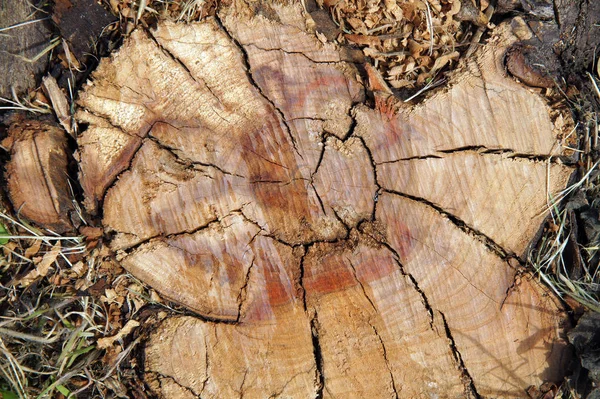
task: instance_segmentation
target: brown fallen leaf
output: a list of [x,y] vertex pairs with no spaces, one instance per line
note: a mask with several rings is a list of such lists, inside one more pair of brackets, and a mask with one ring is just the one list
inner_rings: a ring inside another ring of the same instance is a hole
[[97,348],[101,349],[105,349],[113,345],[116,341],[121,340],[132,332],[136,328],[141,324],[135,320],[129,320],[121,330],[116,334],[114,336],[103,338],[98,339],[97,344]]
[[381,44],[381,40],[379,37],[375,36],[364,35],[356,34],[345,34],[344,37],[349,41],[353,43],[361,45],[374,46]]
[[446,54],[436,59],[434,65],[432,69],[432,73],[442,68],[448,64],[449,62],[454,61],[458,59],[460,55],[460,53],[456,51],[453,52],[448,54]]
[[24,255],[26,258],[30,258],[37,254],[39,252],[42,242],[41,240],[35,240],[31,246],[25,250]]
[[22,278],[18,281],[18,285],[27,286],[38,279],[38,278],[47,276],[51,266],[56,260],[61,251],[61,246],[60,242],[56,242],[50,250],[41,257],[37,257],[33,259],[35,264],[36,264],[36,268],[28,273]]

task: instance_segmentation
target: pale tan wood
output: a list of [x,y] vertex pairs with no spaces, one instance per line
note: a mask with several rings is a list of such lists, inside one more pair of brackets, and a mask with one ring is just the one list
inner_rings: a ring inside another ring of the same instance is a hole
[[374,171],[369,159],[367,151],[359,139],[351,138],[343,142],[335,137],[329,137],[325,142],[323,157],[318,169],[313,178],[314,189],[319,193],[324,204],[326,213],[330,215],[332,213],[342,220],[346,226],[357,226],[360,222],[371,218],[374,207],[374,194],[376,190]]
[[149,372],[160,379],[166,377],[174,378],[179,385],[189,388],[196,395],[205,398],[240,397],[315,397],[318,387],[318,373],[312,349],[310,320],[304,309],[296,284],[297,278],[294,274],[298,269],[301,258],[294,250],[267,237],[258,236],[250,245],[249,253],[255,254],[248,278],[248,283],[239,324],[214,323],[188,317],[170,319],[162,325],[147,346],[147,367]]
[[441,318],[437,315],[431,314],[409,276],[403,275],[392,252],[363,237],[355,237],[359,242],[346,245],[318,244],[311,249],[305,260],[305,286],[309,306],[316,312],[319,324],[318,335],[323,358],[324,397],[370,397],[376,393],[376,397],[395,397],[396,391],[401,397],[414,398],[435,396],[444,397],[461,397],[465,391],[460,371],[453,357]]
[[[551,193],[557,193],[562,189],[572,172],[571,168],[559,164],[518,158],[511,158],[507,155],[484,154],[473,151],[462,151],[450,154],[441,154],[440,158],[415,159],[382,164],[378,166],[381,186],[386,189],[416,197],[423,198],[463,221],[474,230],[490,238],[508,253],[522,254],[544,219],[551,202],[539,201]],[[549,187],[544,183],[547,179],[549,183]],[[519,230],[514,227],[521,224]]]
[[390,238],[390,245],[398,254],[405,271],[414,277],[435,313],[444,315],[455,343],[480,395],[510,397],[521,397],[524,386],[535,385],[537,381],[555,380],[561,376],[557,365],[563,362],[565,343],[556,339],[564,316],[557,301],[528,275],[517,277],[517,272],[484,245],[463,232],[436,211],[418,202],[390,194],[383,194],[378,209],[378,219],[388,221],[385,235]]
[[505,76],[501,62],[504,47],[514,39],[504,28],[451,78],[448,86],[413,107],[378,92],[374,108],[365,103],[365,91],[346,53],[329,44],[323,44],[309,31],[312,24],[300,5],[273,5],[265,1],[251,7],[238,3],[221,9],[217,18],[186,25],[161,22],[154,31],[136,30],[110,61],[103,61],[79,99],[78,119],[90,125],[78,140],[82,183],[88,209],[102,212],[105,232],[113,234],[110,245],[126,269],[165,295],[199,315],[166,319],[146,344],[146,378],[155,394],[164,397],[420,398],[493,397],[522,397],[527,386],[561,379],[566,353],[561,335],[565,314],[552,294],[502,254],[522,255],[542,219],[549,193],[555,196],[566,184],[572,170],[547,157],[560,154],[559,139],[570,124],[552,114],[542,97]]
[[248,250],[249,244],[260,230],[254,225],[246,223],[241,215],[232,215],[213,223],[194,233],[178,235],[172,238],[157,238],[142,245],[123,261],[123,265],[144,281],[154,286],[160,286],[164,281],[174,282],[160,290],[164,295],[185,304],[190,308],[210,318],[237,321],[241,310],[241,301],[246,289],[248,272],[254,260],[254,254]]

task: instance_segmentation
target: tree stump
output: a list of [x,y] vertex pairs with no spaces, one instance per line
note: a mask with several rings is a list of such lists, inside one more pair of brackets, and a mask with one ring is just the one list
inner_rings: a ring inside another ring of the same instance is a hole
[[408,105],[382,92],[371,93],[362,81],[351,52],[318,40],[301,5],[272,5],[262,2],[253,7],[237,5],[222,8],[216,17],[185,25],[161,21],[154,30],[136,30],[111,59],[104,59],[80,96],[78,119],[89,126],[78,139],[81,179],[87,211],[101,215],[110,246],[126,269],[164,295],[198,315],[167,318],[146,343],[145,380],[156,394],[165,398],[390,398],[524,397],[527,386],[561,380],[567,351],[561,334],[566,315],[557,299],[518,263],[541,224],[549,195],[555,196],[566,184],[573,170],[556,160],[562,148],[557,144],[570,123],[552,111],[541,96],[506,75],[502,62],[505,49],[515,40],[506,26],[497,28],[492,39],[454,72],[447,85],[417,105]]
[[11,159],[6,166],[7,187],[11,202],[20,215],[57,233],[62,233],[72,230],[71,214],[75,211],[67,174],[67,166],[68,162],[66,133],[54,124],[32,120],[18,120],[13,122],[9,130],[8,135],[0,144],[10,152]]

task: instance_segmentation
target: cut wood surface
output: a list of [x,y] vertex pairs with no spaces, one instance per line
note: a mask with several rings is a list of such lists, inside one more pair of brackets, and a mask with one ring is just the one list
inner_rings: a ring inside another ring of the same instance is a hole
[[2,141],[2,145],[9,150],[11,159],[6,166],[6,176],[8,192],[13,205],[20,215],[58,233],[62,233],[74,229],[69,215],[75,210],[69,185],[67,171],[68,158],[67,153],[67,140],[66,133],[54,124],[36,121],[25,120],[13,123],[8,133],[8,137]]
[[557,299],[518,263],[542,222],[549,196],[556,197],[573,172],[554,157],[560,154],[559,140],[569,128],[569,122],[552,112],[541,96],[506,76],[502,63],[505,48],[515,39],[505,25],[496,29],[494,37],[452,75],[447,85],[417,105],[408,105],[380,92],[372,100],[347,52],[317,39],[300,5],[246,7],[222,8],[216,17],[190,24],[159,23],[155,30],[136,30],[115,55],[103,61],[80,96],[78,120],[89,125],[78,139],[80,169],[87,210],[101,216],[110,244],[125,268],[169,299],[186,306],[198,315],[168,318],[146,344],[146,380],[155,393],[165,398],[312,398],[392,398],[523,397],[527,386],[562,380],[567,353],[561,334],[566,317]]

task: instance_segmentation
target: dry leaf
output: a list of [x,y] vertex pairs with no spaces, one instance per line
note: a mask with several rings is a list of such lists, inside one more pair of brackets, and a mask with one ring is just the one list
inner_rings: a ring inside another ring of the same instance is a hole
[[459,58],[460,54],[456,51],[453,52],[449,54],[447,54],[436,59],[436,60],[432,69],[432,71],[436,71],[442,68],[450,62]]
[[36,268],[30,272],[18,281],[18,285],[27,286],[39,278],[47,275],[52,265],[56,260],[61,251],[61,245],[59,240],[43,257],[37,257],[33,259]]
[[98,339],[97,344],[98,349],[105,349],[113,345],[116,341],[121,340],[132,332],[136,328],[141,324],[135,320],[129,320],[126,324],[118,333],[111,337],[102,338]]
[[36,266],[36,268],[39,272],[41,276],[46,276],[48,272],[50,267],[56,260],[61,251],[61,244],[59,240],[51,249],[51,250],[45,253],[41,260]]
[[363,35],[357,34],[345,34],[346,39],[353,43],[361,45],[374,46],[378,45],[382,42],[381,41],[378,37],[374,36]]
[[110,4],[111,10],[112,10],[114,14],[118,15],[119,13],[119,1],[117,0],[110,0]]
[[42,242],[41,240],[34,240],[33,244],[28,248],[25,250],[24,255],[26,258],[30,258],[38,253],[41,246]]
[[115,303],[119,305],[119,306],[122,305],[123,301],[118,301],[119,297],[116,292],[115,289],[110,288],[106,288],[104,292],[104,296],[103,294],[100,299],[104,302],[108,304],[112,304]]
[[71,271],[75,273],[78,276],[76,277],[81,277],[87,272],[88,268],[86,264],[82,261],[78,261],[80,262],[75,263],[71,269]]
[[77,280],[76,279],[74,286],[76,290],[80,291],[84,291],[88,289],[91,285],[93,285],[91,281],[86,278],[81,278]]
[[[454,51],[456,44],[462,40],[464,26],[454,17],[462,7],[460,0],[420,0],[334,0],[324,3],[329,6],[333,18],[345,32],[344,36],[348,41],[360,45],[365,55],[379,61],[375,66],[392,86],[413,87],[417,81],[421,84],[425,84],[426,78],[434,74],[437,59],[441,59],[437,64],[438,70],[454,59]],[[424,60],[419,59],[432,45],[435,50]],[[402,56],[410,53],[412,58]]]
[[17,248],[17,244],[13,241],[10,241],[2,246],[3,250],[4,256],[10,256],[11,252],[15,250]]
[[400,79],[402,80],[392,80],[389,82],[391,86],[397,89],[402,88],[408,87],[410,88],[414,87],[414,82],[404,79]]
[[327,43],[327,37],[322,33],[317,31],[315,33],[319,41],[320,41],[324,44]]

